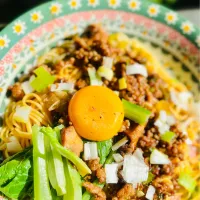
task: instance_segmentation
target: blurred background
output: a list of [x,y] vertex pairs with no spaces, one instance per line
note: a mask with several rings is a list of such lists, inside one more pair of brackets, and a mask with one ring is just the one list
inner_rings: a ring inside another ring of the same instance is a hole
[[[10,22],[18,16],[37,5],[41,4],[42,3],[47,2],[47,0],[0,0],[0,30],[4,27]],[[151,1],[162,4],[175,10],[179,12],[194,23],[200,26],[200,17],[199,0],[149,0]],[[103,1],[105,0],[100,0]],[[125,1],[127,0],[122,0]]]

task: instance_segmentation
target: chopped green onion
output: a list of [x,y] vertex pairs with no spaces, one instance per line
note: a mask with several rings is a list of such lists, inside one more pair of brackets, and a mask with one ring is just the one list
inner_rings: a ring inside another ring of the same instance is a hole
[[169,143],[172,142],[173,138],[174,140],[175,134],[175,133],[171,131],[169,131],[165,132],[165,133],[161,135],[161,140],[162,140]]
[[44,67],[40,66],[42,67],[37,68],[34,72],[37,76],[30,84],[34,90],[35,89],[37,92],[41,92],[49,86],[49,85],[54,83],[55,79],[55,77],[51,75],[48,71],[44,69]]
[[40,127],[36,125],[35,124],[32,128],[33,142],[33,156],[34,180],[34,198],[38,200],[52,200],[51,192],[50,190],[48,177],[46,167],[47,169],[46,158],[46,154],[44,144],[44,133],[43,135],[40,131]]
[[41,130],[41,132],[49,138],[51,144],[55,151],[56,151],[62,155],[64,157],[70,160],[76,166],[78,170],[82,177],[83,176],[84,176],[91,173],[91,171],[88,167],[84,161],[71,151],[63,147],[58,141],[52,134],[52,128],[48,127],[42,127]]
[[142,183],[147,184],[148,184],[153,181],[153,180],[155,176],[155,175],[150,172],[148,174],[148,179],[144,182]]
[[195,188],[197,183],[196,182],[191,176],[189,173],[185,172],[181,172],[179,176],[178,183],[182,186],[187,190],[192,193],[193,192]]
[[89,68],[87,69],[90,80],[90,85],[94,85],[101,86],[103,83],[101,79],[96,73],[96,69],[93,67],[94,68]]
[[112,80],[114,74],[112,70],[113,69],[111,69],[107,67],[102,66],[98,68],[97,73],[100,77],[103,77],[110,81]]
[[143,124],[148,121],[149,117],[150,117],[151,113],[150,111],[142,107],[132,103],[124,99],[122,99],[123,107],[124,107],[125,117],[126,117],[131,120],[135,121],[136,123]]
[[122,89],[126,89],[127,87],[126,79],[123,77],[118,80],[119,85],[119,89],[122,90]]

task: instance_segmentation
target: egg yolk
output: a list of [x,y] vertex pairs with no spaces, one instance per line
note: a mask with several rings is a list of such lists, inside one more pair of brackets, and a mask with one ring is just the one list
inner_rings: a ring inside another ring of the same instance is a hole
[[68,111],[70,119],[73,124],[75,129],[80,136],[89,140],[98,141],[108,140],[117,134],[117,133],[121,127],[124,117],[124,112],[122,103],[119,97],[111,90],[105,87],[101,86],[89,86],[82,89],[75,93],[75,94],[70,101]]

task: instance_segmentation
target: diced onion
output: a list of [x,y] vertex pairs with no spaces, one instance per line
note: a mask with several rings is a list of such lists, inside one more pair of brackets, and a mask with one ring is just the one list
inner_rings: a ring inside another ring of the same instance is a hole
[[113,153],[113,157],[115,161],[115,162],[119,163],[123,161],[123,157],[118,153],[114,154]]
[[31,107],[27,106],[23,106],[21,107],[16,107],[16,110],[13,116],[16,121],[26,123],[29,121],[29,116],[31,111]]
[[106,67],[111,69],[113,65],[113,58],[111,57],[105,57],[104,55],[103,60],[103,64],[102,65]]
[[96,69],[93,67],[94,68],[89,68],[87,69],[88,71],[89,76],[90,80],[90,85],[94,85],[101,86],[103,83],[101,79],[96,73]]
[[68,83],[62,83],[52,84],[50,90],[52,91],[50,92],[61,91],[73,91],[74,89],[74,83],[70,82]]
[[88,160],[97,159],[98,157],[97,143],[95,142],[86,142],[84,145],[84,160]]
[[154,149],[151,154],[150,157],[150,163],[153,164],[161,164],[161,165],[165,164],[169,164],[170,162],[169,158],[168,157],[168,156],[156,149]]
[[114,74],[112,70],[113,69],[108,68],[104,66],[102,66],[98,68],[97,73],[100,77],[104,77],[106,79],[110,81],[112,80]]
[[106,183],[116,183],[118,182],[118,178],[117,174],[118,170],[118,164],[114,163],[115,164],[107,164],[105,165],[106,179]]
[[127,87],[126,79],[123,77],[118,80],[119,84],[119,88],[120,90],[128,88]]
[[147,192],[145,197],[149,200],[153,200],[153,198],[155,193],[155,189],[151,184],[148,188]]
[[9,140],[10,141],[6,144],[7,146],[7,148],[8,152],[12,153],[16,153],[22,151],[22,147],[19,142],[17,138],[14,136],[12,136],[8,138]]
[[175,90],[171,90],[170,93],[171,101],[178,107],[184,110],[188,110],[190,101],[192,97],[192,94],[191,93],[186,91],[182,92],[176,92]]
[[120,140],[112,146],[112,150],[115,151],[128,142],[128,138],[126,136]]
[[129,75],[139,74],[145,77],[149,76],[148,75],[147,70],[145,66],[138,63],[136,63],[132,65],[128,65],[126,68],[126,74]]
[[138,192],[137,190],[137,197],[141,197],[145,195],[140,189]]
[[31,85],[30,83],[35,79],[35,76],[31,76],[29,81],[26,81],[21,84],[21,86],[25,94],[28,94],[33,92],[34,90],[34,89]]
[[123,166],[122,175],[124,179],[127,183],[130,183],[135,184],[140,183],[147,180],[148,178],[149,167],[148,167],[144,161],[143,155],[141,158],[141,150],[137,148],[133,155],[125,155],[124,158],[124,162]]

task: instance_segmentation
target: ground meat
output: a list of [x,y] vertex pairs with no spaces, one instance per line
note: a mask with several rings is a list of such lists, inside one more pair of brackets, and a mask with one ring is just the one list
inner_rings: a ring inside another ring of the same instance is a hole
[[153,127],[149,129],[147,128],[145,129],[145,133],[140,139],[139,143],[141,147],[146,149],[147,148],[152,148],[157,146],[159,142],[160,136],[159,131],[158,133],[157,127],[153,126]]
[[88,164],[88,166],[91,170],[93,172],[93,176],[94,174],[98,179],[100,183],[104,183],[106,179],[106,175],[105,170],[99,162],[99,159],[92,159],[94,160],[89,160],[87,164]]
[[20,83],[15,83],[13,86],[9,87],[9,90],[11,90],[12,97],[16,100],[21,100],[24,96],[25,94],[22,88]]
[[170,176],[164,176],[166,175],[162,176],[161,176],[154,179],[152,183],[160,193],[163,193],[164,195],[168,195],[172,196],[170,195],[174,194],[174,186],[173,184]]
[[89,25],[86,29],[82,35],[84,37],[88,38],[92,38],[92,39],[97,41],[98,40],[102,42],[107,42],[108,38],[108,35],[103,29],[100,25],[95,24],[93,25]]
[[94,197],[94,200],[106,200],[106,195],[104,191],[98,186],[93,184],[93,183],[88,182],[84,182],[82,186],[86,188],[87,191],[91,193]]
[[128,136],[130,140],[129,148],[128,152],[134,152],[135,148],[136,150],[137,143],[140,137],[142,137],[142,136],[144,132],[145,125],[137,125],[137,126],[130,129],[125,132]]
[[166,85],[164,81],[160,78],[159,77],[158,75],[154,74],[148,77],[148,83],[150,87],[150,91],[154,94],[153,95],[155,98],[161,100],[159,99],[163,99],[164,95],[164,89]]
[[98,168],[96,172],[96,175],[100,183],[104,183],[106,181],[106,177],[105,168],[101,167],[103,168]]
[[127,89],[121,91],[119,96],[131,102],[136,103],[140,105],[144,105],[143,104],[146,100],[146,92],[149,88],[147,83],[146,78],[140,75],[136,75],[134,76],[128,75],[127,77],[126,75]]
[[113,197],[112,200],[127,200],[136,199],[134,198],[135,196],[135,190],[132,185],[133,184],[125,184],[124,187],[121,188],[117,193],[116,197]]
[[77,80],[75,86],[75,88],[80,89],[85,87],[89,85],[88,81],[82,78],[81,78]]
[[99,163],[99,158],[97,159],[89,160],[87,164],[88,164],[88,167],[92,170],[90,171],[95,172],[99,167],[100,169],[102,165]]

